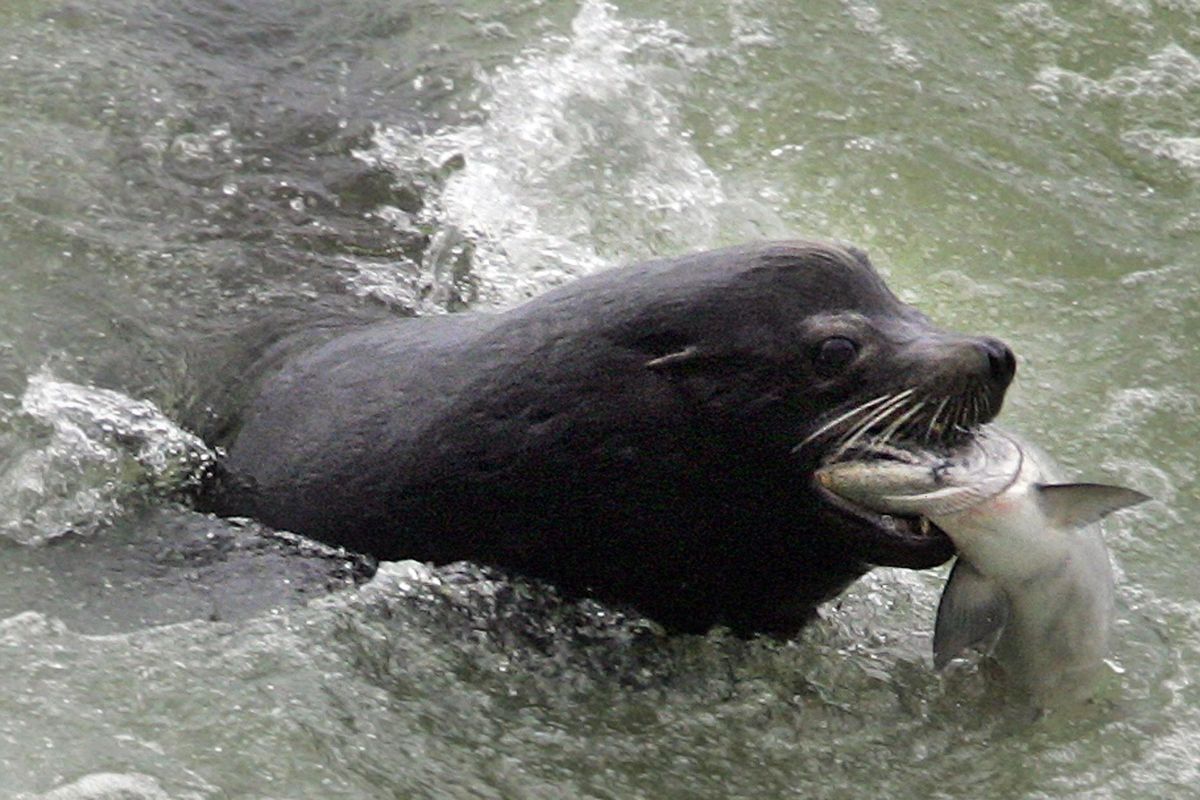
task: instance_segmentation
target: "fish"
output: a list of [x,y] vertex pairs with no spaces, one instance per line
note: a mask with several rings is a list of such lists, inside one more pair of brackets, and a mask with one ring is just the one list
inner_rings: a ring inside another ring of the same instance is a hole
[[933,664],[939,671],[970,648],[990,653],[1013,682],[1041,709],[1088,700],[1107,667],[1115,609],[1114,573],[1099,523],[1108,514],[1152,499],[1138,490],[1106,484],[1062,482],[1061,468],[1042,449],[996,426],[984,426],[951,451],[870,441],[826,464],[816,472],[817,485],[843,500],[883,514],[919,518],[924,530],[934,525],[952,540],[958,553],[939,602],[933,637]]

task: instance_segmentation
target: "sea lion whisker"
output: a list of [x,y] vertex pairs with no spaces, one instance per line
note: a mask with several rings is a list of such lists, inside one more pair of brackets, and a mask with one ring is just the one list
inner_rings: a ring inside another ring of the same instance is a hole
[[927,403],[927,401],[922,400],[911,407],[899,417],[891,423],[881,436],[876,440],[878,444],[884,445],[889,444],[892,438],[901,427],[905,423],[918,413]]
[[992,403],[991,394],[981,385],[976,395],[977,403],[977,414],[974,421],[975,426],[982,424],[984,420],[991,418],[994,414]]
[[993,402],[993,398],[991,394],[986,392],[981,394],[981,398],[983,411],[983,416],[990,417],[994,416]]
[[931,418],[926,431],[925,441],[928,442],[932,440],[935,428],[938,426],[938,420],[948,404],[951,398],[948,396],[942,399]]
[[882,442],[887,433],[892,430],[892,426],[895,421],[902,421],[908,409],[911,408],[911,403],[903,403],[891,409],[887,415],[876,422],[867,433],[872,434],[871,438],[872,442]]
[[855,432],[839,445],[833,455],[833,460],[839,458],[853,447],[870,429],[882,423],[895,413],[899,412],[904,406],[904,401],[914,391],[910,389],[897,395],[894,399],[871,415],[868,419],[863,421],[855,430]]
[[838,445],[860,432],[864,428],[868,428],[878,423],[881,418],[881,413],[884,417],[897,406],[902,404],[907,394],[903,393],[894,393],[886,396],[885,401],[882,405],[872,408],[867,416],[855,422],[842,432],[838,440]]
[[815,431],[806,437],[794,448],[793,453],[830,430],[860,414],[864,413],[880,403],[885,402],[896,395],[890,393],[877,396],[854,407],[824,424]]
[[869,415],[852,426],[841,436],[838,444],[843,446],[846,441],[856,437],[882,422],[896,410],[903,407],[904,402],[911,391],[891,395],[885,404],[871,411]]

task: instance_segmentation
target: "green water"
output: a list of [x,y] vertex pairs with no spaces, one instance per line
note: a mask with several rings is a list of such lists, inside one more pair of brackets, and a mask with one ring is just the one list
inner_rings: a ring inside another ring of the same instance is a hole
[[[138,798],[644,797],[1195,797],[1200,780],[1200,604],[1196,599],[1200,365],[1200,5],[1184,2],[869,3],[865,2],[484,2],[86,0],[7,3],[0,11],[0,576],[0,795],[35,797],[103,772],[139,782]],[[972,665],[935,675],[927,652],[942,573],[877,572],[855,586],[794,643],[661,636],[648,624],[475,569],[391,565],[357,589],[346,565],[327,596],[323,571],[264,547],[215,556],[202,543],[235,541],[244,529],[193,512],[173,489],[207,451],[175,425],[195,392],[196,337],[225,335],[268,312],[318,305],[423,313],[509,305],[576,275],[617,263],[762,237],[842,238],[868,250],[897,292],[947,327],[1003,337],[1018,352],[1019,372],[1001,420],[1035,438],[1080,477],[1135,485],[1159,500],[1110,519],[1106,536],[1119,571],[1116,670],[1094,706],[1030,722]]]

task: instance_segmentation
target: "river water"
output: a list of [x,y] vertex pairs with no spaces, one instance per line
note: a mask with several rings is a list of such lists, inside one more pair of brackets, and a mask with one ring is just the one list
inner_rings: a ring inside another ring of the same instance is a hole
[[[0,794],[4,797],[283,798],[1200,797],[1200,607],[1196,590],[1200,374],[1200,3],[1180,0],[904,4],[890,0],[600,2],[557,0],[7,0],[0,8]],[[239,521],[218,520],[190,509],[187,491],[212,454],[185,426],[203,384],[239,380],[204,349],[263,317],[324,307],[406,315],[504,307],[586,272],[627,261],[755,239],[794,236],[845,239],[870,251],[896,290],[946,326],[1003,337],[1019,353],[1020,371],[1001,420],[1033,437],[1081,477],[1134,485],[1158,500],[1108,520],[1107,537],[1118,567],[1120,614],[1112,674],[1095,705],[1031,721],[973,665],[935,675],[928,649],[943,572],[876,571],[822,611],[822,619],[793,642],[663,636],[651,623],[472,566],[374,565]]]

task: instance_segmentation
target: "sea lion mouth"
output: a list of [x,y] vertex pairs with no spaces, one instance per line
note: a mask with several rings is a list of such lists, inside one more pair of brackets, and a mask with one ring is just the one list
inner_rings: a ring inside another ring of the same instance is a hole
[[[796,447],[796,452],[812,447],[822,451],[821,462],[827,464],[852,458],[890,460],[913,463],[916,450],[949,452],[971,440],[980,426],[995,418],[995,411],[985,392],[976,390],[943,397],[920,397],[914,388],[880,395],[836,412]],[[955,549],[948,535],[926,517],[879,513],[836,494],[814,479],[814,488],[823,501],[837,512],[857,521],[857,545],[865,562],[873,565],[925,568],[939,565],[954,555]]]
[[874,566],[890,566],[923,569],[941,565],[956,553],[952,540],[944,531],[926,517],[879,513],[851,501],[833,492],[814,479],[815,489],[824,502],[842,514],[851,517],[858,523],[856,544],[864,561]]

